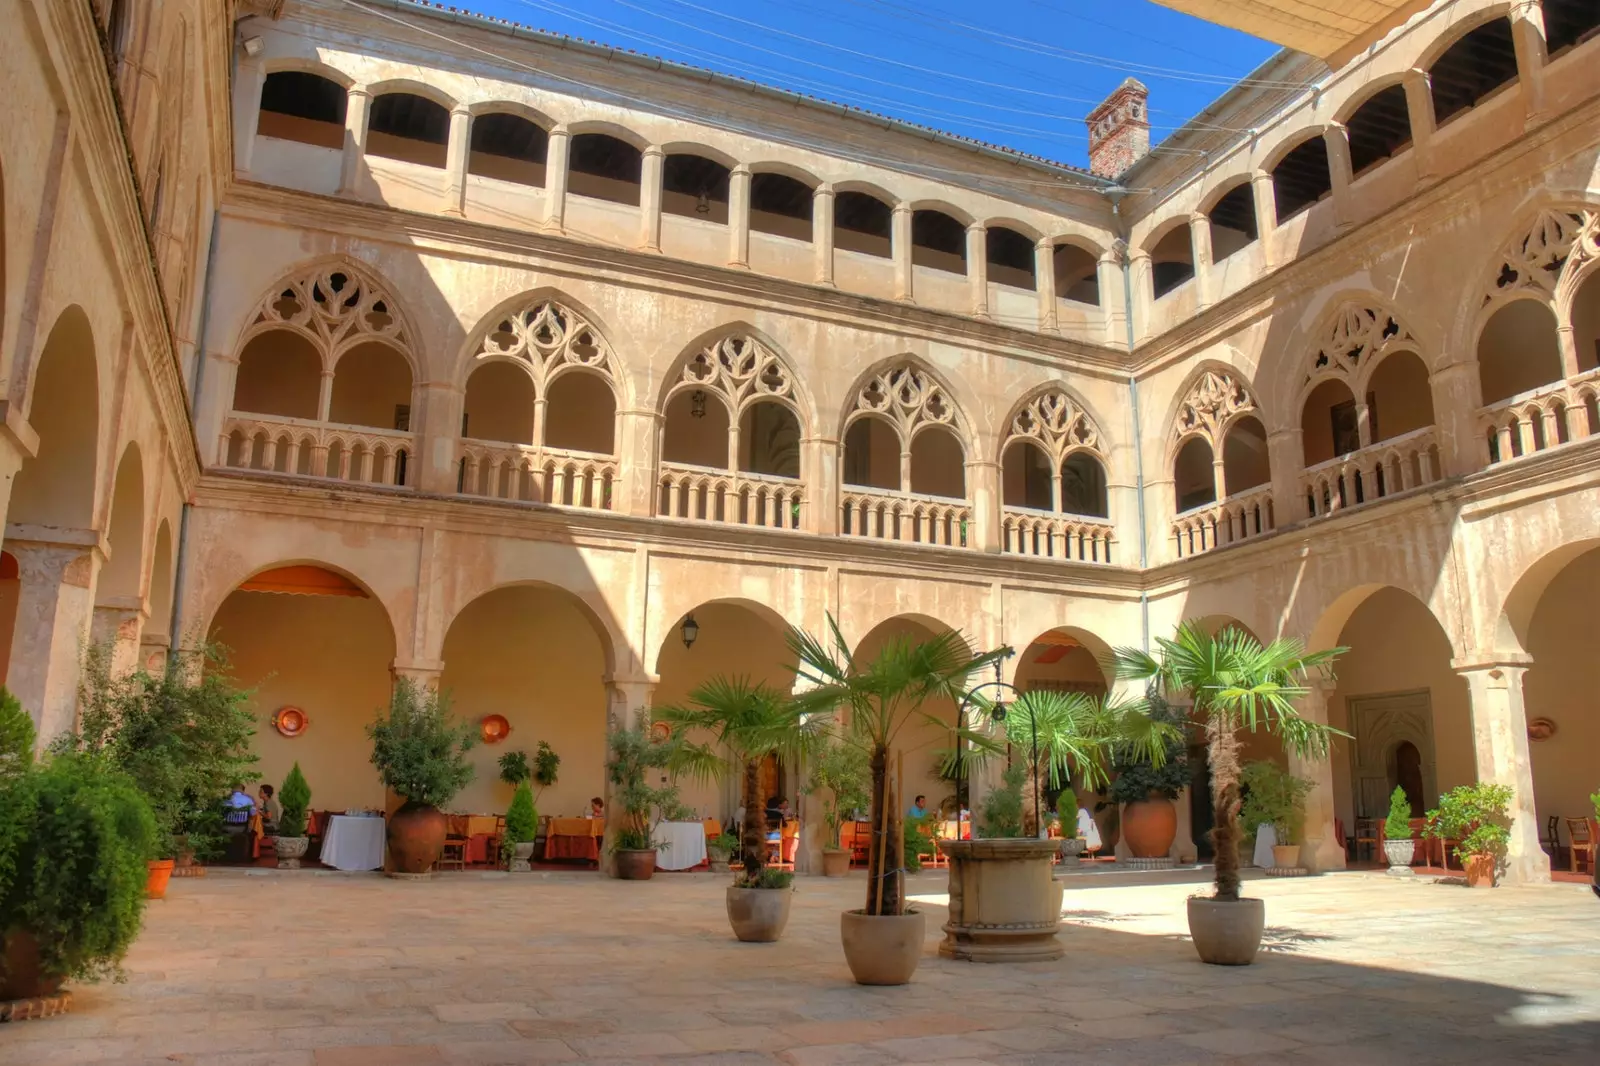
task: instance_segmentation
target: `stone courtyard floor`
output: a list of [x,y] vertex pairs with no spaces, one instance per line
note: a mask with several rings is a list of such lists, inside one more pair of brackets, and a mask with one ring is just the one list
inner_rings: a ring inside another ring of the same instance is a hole
[[216,871],[205,879],[173,880],[167,899],[149,906],[146,930],[128,960],[127,984],[80,987],[72,1015],[0,1027],[0,1063],[215,1064],[219,1066],[396,1066],[594,1062],[1063,1064],[1307,1063],[1322,1064],[1594,1063],[1600,1060],[1600,902],[1583,886],[1562,885],[1482,891],[1356,872],[1296,881],[1252,881],[1247,890],[1268,900],[1267,950],[1246,969],[1200,965],[1184,934],[1184,901],[1204,874],[1073,876],[1067,896],[1066,958],[1059,963],[987,966],[940,960],[934,953],[943,917],[943,873],[913,877],[912,892],[929,912],[927,952],[912,985],[896,989],[853,986],[839,948],[838,913],[859,904],[866,882],[801,878],[786,938],[769,946],[734,942],[723,912],[721,877],[661,874],[649,883],[621,883],[586,874],[459,874],[408,884],[370,875]]

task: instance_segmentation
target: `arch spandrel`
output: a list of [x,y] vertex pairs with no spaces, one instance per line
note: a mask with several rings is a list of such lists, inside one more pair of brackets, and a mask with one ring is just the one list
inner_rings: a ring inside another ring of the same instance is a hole
[[1176,457],[1183,444],[1192,438],[1204,439],[1210,446],[1214,456],[1220,455],[1227,431],[1241,417],[1253,415],[1268,425],[1247,380],[1235,370],[1218,365],[1206,365],[1197,372],[1180,395],[1167,437],[1169,460]]
[[538,396],[546,395],[550,383],[565,373],[576,371],[592,372],[603,378],[623,401],[623,373],[617,356],[607,336],[590,315],[559,296],[543,293],[515,299],[484,318],[469,336],[469,356],[465,359],[460,381],[463,388],[473,369],[489,361],[507,361],[522,367],[532,378]]
[[331,369],[344,350],[355,345],[375,341],[391,345],[407,359],[414,375],[419,371],[410,345],[416,334],[390,286],[364,267],[342,257],[302,266],[285,275],[256,303],[235,346],[236,353],[262,332],[286,328],[310,340],[323,355],[325,369]]
[[961,407],[953,398],[949,387],[929,369],[914,359],[902,357],[868,372],[851,387],[840,432],[841,441],[851,424],[863,417],[877,417],[892,426],[900,438],[903,449],[908,449],[916,434],[929,427],[943,427],[954,432],[970,456],[971,428]]
[[791,409],[803,427],[809,430],[814,408],[788,356],[761,333],[740,324],[720,328],[694,343],[672,363],[672,370],[666,375],[658,409],[664,412],[673,397],[684,391],[707,391],[719,397],[729,410],[731,419],[737,420],[746,409],[761,402],[777,402]]

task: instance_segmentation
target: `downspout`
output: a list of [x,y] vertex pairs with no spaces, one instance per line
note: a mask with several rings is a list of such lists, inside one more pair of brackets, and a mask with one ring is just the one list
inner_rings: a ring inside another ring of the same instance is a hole
[[[1143,582],[1148,563],[1148,543],[1141,425],[1137,379],[1130,369],[1127,381],[1131,406],[1133,442],[1135,456],[1139,554],[1141,577],[1140,600],[1142,648],[1147,652],[1150,647],[1149,598]],[[1125,335],[1130,358],[1136,342],[1133,314],[1134,308],[1131,274],[1131,258],[1128,251],[1126,218],[1120,213],[1120,204],[1129,191],[1121,186],[1103,190],[1110,199],[1118,230],[1117,248],[1123,283],[1125,315]]]

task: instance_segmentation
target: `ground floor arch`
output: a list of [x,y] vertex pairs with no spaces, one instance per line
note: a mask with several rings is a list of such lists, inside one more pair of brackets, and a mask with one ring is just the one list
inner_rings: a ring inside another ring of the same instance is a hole
[[[953,809],[955,801],[954,777],[944,772],[944,764],[949,754],[954,751],[957,708],[953,701],[941,698],[926,701],[919,712],[908,715],[902,728],[891,747],[889,769],[892,782],[897,766],[903,767],[897,799],[902,815],[918,794],[926,795],[928,809]],[[919,615],[899,615],[878,623],[861,638],[853,652],[857,664],[864,666],[897,641],[923,642],[949,631],[951,627],[930,617]],[[973,676],[968,683],[974,685],[990,678]]]

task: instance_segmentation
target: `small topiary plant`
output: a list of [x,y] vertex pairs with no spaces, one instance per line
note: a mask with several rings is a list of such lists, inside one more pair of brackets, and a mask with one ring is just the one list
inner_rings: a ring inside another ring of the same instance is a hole
[[1389,810],[1385,822],[1385,839],[1402,841],[1412,839],[1412,830],[1410,824],[1411,806],[1403,788],[1397,785],[1391,795]]
[[1066,839],[1072,839],[1078,837],[1077,815],[1079,808],[1078,797],[1072,788],[1064,788],[1057,797],[1056,808],[1061,836]]
[[307,816],[311,798],[311,792],[297,761],[283,781],[279,791],[281,810],[277,835],[287,838],[297,838],[305,835]]
[[510,858],[516,844],[533,842],[537,837],[538,816],[529,785],[525,782],[518,786],[505,817],[506,829],[501,848],[503,857]]

